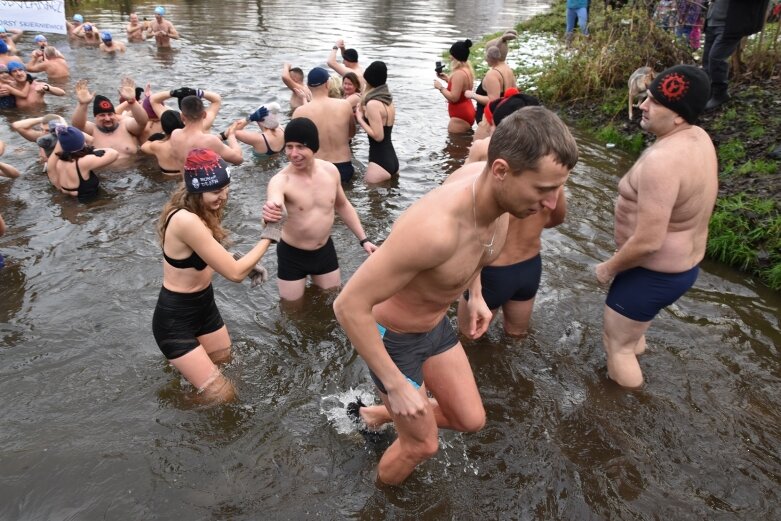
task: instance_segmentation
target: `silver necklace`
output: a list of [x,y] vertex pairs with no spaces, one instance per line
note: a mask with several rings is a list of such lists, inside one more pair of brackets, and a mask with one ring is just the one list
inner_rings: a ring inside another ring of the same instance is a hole
[[[473,207],[473,213],[474,225],[476,232],[478,229],[476,217],[476,195],[475,188],[476,182],[479,177],[478,174],[473,181],[472,185]],[[480,240],[480,243],[483,247],[488,249],[488,254],[489,256],[493,254],[493,246],[498,226],[495,226],[493,234],[490,243],[484,245]]]

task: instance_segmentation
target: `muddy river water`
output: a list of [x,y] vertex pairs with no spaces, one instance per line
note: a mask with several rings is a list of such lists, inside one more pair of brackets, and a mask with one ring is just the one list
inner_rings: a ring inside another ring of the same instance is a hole
[[[356,394],[375,399],[369,373],[332,315],[333,296],[310,291],[303,310],[282,310],[274,283],[255,289],[214,277],[217,302],[234,339],[234,360],[224,369],[241,393],[236,404],[207,408],[192,403],[188,385],[167,368],[151,334],[151,316],[163,275],[154,224],[173,186],[144,158],[127,171],[104,174],[102,199],[84,206],[52,190],[35,159],[35,148],[9,129],[20,114],[0,113],[0,137],[8,146],[3,160],[21,168],[22,178],[0,181],[0,209],[10,229],[0,241],[6,264],[0,279],[0,520],[184,519],[778,519],[781,515],[781,376],[779,319],[781,299],[749,277],[707,261],[693,290],[658,316],[648,335],[649,351],[641,360],[647,384],[640,392],[624,392],[606,380],[600,330],[605,291],[597,285],[592,268],[612,251],[612,210],[618,180],[634,159],[576,132],[582,158],[566,186],[570,209],[565,223],[543,234],[544,273],[529,339],[509,341],[495,324],[482,340],[465,344],[487,411],[487,426],[477,434],[441,433],[439,454],[418,469],[401,489],[376,488],[373,471],[385,444],[367,444],[344,417],[343,404]],[[453,0],[332,2],[181,0],[166,7],[182,37],[171,52],[158,52],[151,43],[132,44],[123,57],[104,57],[95,49],[71,46],[64,37],[50,37],[73,66],[68,88],[84,76],[94,89],[115,99],[119,78],[125,74],[161,90],[189,86],[214,89],[225,98],[216,129],[270,100],[286,105],[289,95],[278,77],[286,60],[305,69],[322,64],[339,36],[358,49],[364,66],[374,59],[385,59],[398,112],[393,138],[401,163],[401,179],[389,187],[369,188],[359,179],[346,190],[370,237],[384,237],[401,211],[444,179],[466,157],[468,140],[448,138],[445,101],[432,87],[433,64],[455,39],[473,38],[508,27],[546,8],[546,2]],[[254,159],[245,148],[245,163],[235,169],[225,220],[236,249],[247,249],[256,242],[267,181],[286,161]],[[150,17],[154,3],[90,3],[80,6],[83,16],[121,39],[129,8]],[[345,281],[365,258],[351,233],[338,221],[333,235]],[[74,98],[50,98],[46,112],[72,113]],[[360,133],[353,144],[357,161],[366,164],[369,145]],[[32,48],[31,36],[19,44],[26,56]],[[270,253],[265,264],[276,274],[276,256]]]

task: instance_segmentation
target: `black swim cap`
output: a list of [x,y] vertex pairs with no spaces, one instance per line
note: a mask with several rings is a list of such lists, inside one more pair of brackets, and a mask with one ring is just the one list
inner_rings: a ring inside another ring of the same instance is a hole
[[373,87],[377,87],[386,83],[387,79],[387,65],[382,61],[374,61],[366,68],[363,75],[366,82]]
[[290,121],[286,127],[284,133],[284,140],[286,145],[289,142],[299,143],[309,148],[316,153],[319,148],[319,136],[317,127],[309,118],[299,117]]
[[352,48],[348,49],[345,49],[342,53],[343,60],[351,62],[358,62],[358,54],[357,50],[356,50]]
[[184,125],[181,119],[180,113],[177,111],[171,110],[167,110],[160,116],[160,121],[162,128],[166,135],[170,136],[174,130],[184,128]]

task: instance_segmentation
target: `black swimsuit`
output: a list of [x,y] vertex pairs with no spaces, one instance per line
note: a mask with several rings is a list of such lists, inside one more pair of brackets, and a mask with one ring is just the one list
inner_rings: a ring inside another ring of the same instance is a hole
[[[369,135],[369,162],[375,163],[385,169],[389,174],[394,175],[399,172],[399,162],[391,140],[392,129],[393,125],[383,125],[383,131],[384,137],[382,141],[376,141]],[[387,105],[386,107],[386,119],[387,117]]]
[[[481,122],[483,115],[485,106],[478,101],[476,103],[476,122]],[[487,96],[487,92],[483,87],[483,81],[481,80],[480,84],[475,90],[475,94],[483,96]],[[504,93],[504,78],[502,74],[494,68],[490,69],[500,73],[501,84],[500,97],[503,97]]]
[[[163,248],[163,257],[168,264],[176,268],[181,269],[193,268],[198,271],[204,270],[208,265],[194,250],[188,258],[182,259],[175,259],[166,255]],[[174,211],[167,217],[165,225],[166,230],[169,223],[174,214],[181,210],[181,208]]]
[[281,148],[279,151],[273,151],[270,146],[265,134],[261,133],[261,137],[262,137],[265,143],[267,150],[265,154],[270,156],[278,153],[281,152]]
[[76,171],[79,182],[78,186],[75,188],[62,187],[63,190],[77,192],[77,197],[80,202],[87,202],[96,196],[99,190],[99,179],[95,173],[90,170],[88,179],[84,179],[82,175],[78,164],[78,160],[75,160]]

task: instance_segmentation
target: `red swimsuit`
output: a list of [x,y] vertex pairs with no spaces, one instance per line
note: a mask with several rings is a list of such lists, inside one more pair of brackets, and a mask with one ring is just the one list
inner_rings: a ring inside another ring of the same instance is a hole
[[[474,124],[476,115],[476,110],[471,100],[466,98],[463,91],[460,97],[456,102],[448,102],[448,110],[449,116],[461,119],[468,123],[470,126]],[[448,83],[447,88],[450,92],[452,81],[452,75],[451,79]],[[469,75],[464,70],[464,74]]]

